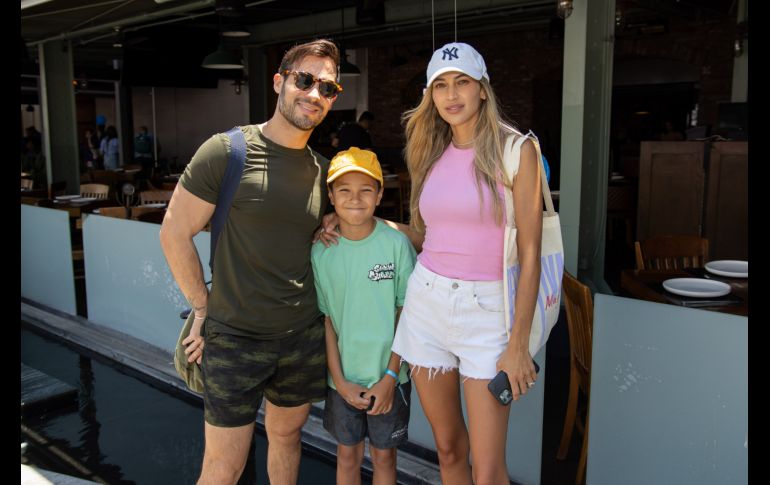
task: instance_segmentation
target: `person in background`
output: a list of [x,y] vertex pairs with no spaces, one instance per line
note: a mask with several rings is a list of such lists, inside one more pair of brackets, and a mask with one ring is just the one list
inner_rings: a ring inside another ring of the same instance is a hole
[[43,188],[47,187],[47,181],[45,157],[42,152],[42,143],[39,138],[32,136],[26,138],[25,149],[21,155],[21,172],[24,173],[33,180],[33,188]]
[[105,136],[101,141],[99,151],[104,163],[104,168],[107,170],[117,170],[120,166],[119,154],[120,150],[116,128],[112,125],[106,128]]
[[149,134],[146,126],[140,126],[138,133],[134,140],[134,161],[142,166],[142,174],[146,177],[150,177],[154,164],[154,147],[155,141],[153,136]]
[[684,140],[684,136],[682,132],[675,129],[673,123],[669,120],[664,121],[664,130],[658,136],[659,140],[664,141],[679,141]]
[[81,155],[83,163],[81,167],[81,172],[82,172],[96,168],[95,163],[99,156],[99,147],[98,138],[91,128],[85,130],[83,141],[81,145]]
[[369,149],[373,148],[372,140],[369,131],[371,125],[375,118],[373,113],[365,110],[360,116],[357,123],[348,123],[341,127],[337,134],[339,141],[337,147],[337,152],[345,151],[352,147],[356,147],[362,149]]

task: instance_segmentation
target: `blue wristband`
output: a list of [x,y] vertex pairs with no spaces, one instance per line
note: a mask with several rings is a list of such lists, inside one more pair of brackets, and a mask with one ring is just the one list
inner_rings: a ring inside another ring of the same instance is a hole
[[396,383],[400,382],[399,381],[399,376],[393,371],[389,369],[386,369],[385,372],[386,375],[389,375],[395,379]]

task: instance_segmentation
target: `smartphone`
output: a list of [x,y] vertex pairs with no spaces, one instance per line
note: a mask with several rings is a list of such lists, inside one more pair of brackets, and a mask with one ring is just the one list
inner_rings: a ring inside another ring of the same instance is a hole
[[[371,396],[369,405],[366,410],[367,411],[369,411],[373,409],[375,398],[375,396]],[[361,392],[359,396],[364,397],[365,392]]]
[[[513,399],[510,383],[507,373],[501,370],[488,384],[488,388],[494,397],[503,405],[508,405]],[[537,373],[539,373],[539,365],[532,359]]]

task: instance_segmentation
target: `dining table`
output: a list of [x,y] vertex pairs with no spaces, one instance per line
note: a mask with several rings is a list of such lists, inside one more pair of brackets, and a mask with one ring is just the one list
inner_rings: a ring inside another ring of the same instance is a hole
[[[679,268],[681,269],[646,270],[628,269],[621,271],[621,292],[627,296],[643,300],[705,310],[748,316],[748,278],[739,278],[722,276],[713,274],[702,268]],[[730,292],[726,295],[712,298],[683,296],[672,293],[664,288],[663,282],[676,278],[701,278],[722,282],[730,285]]]

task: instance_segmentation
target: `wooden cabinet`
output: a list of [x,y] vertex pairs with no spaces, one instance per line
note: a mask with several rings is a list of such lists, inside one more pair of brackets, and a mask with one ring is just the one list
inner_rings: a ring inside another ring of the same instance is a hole
[[739,142],[718,142],[711,144],[708,166],[708,178],[704,237],[709,240],[711,259],[748,259],[748,142]]
[[640,153],[639,187],[637,225],[637,239],[641,240],[658,235],[698,235],[710,239],[710,259],[748,259],[748,142],[677,141],[673,142],[642,142]]

